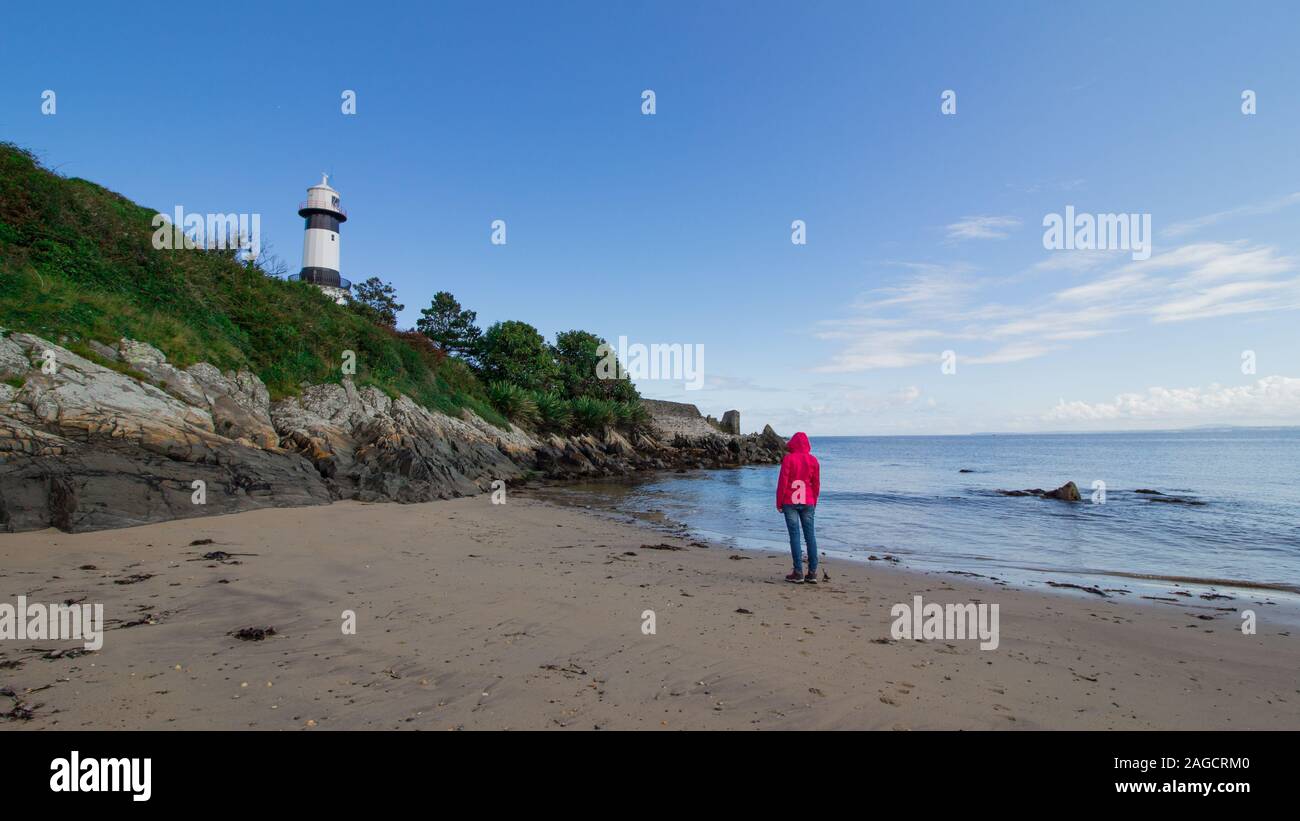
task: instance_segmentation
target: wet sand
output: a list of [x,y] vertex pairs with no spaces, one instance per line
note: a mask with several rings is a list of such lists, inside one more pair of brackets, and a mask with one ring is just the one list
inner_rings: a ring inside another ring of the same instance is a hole
[[[75,535],[51,531],[0,535],[0,601],[103,603],[107,623],[102,649],[81,655],[52,652],[81,646],[71,641],[0,640],[1,730],[8,729],[710,729],[1300,729],[1300,644],[1288,623],[1269,616],[1273,606],[1248,599],[1135,602],[1014,590],[955,575],[918,573],[877,563],[828,562],[829,584],[784,584],[787,556],[709,547],[578,509],[512,495],[506,505],[492,505],[488,496],[414,505],[339,503],[326,507],[268,510]],[[936,603],[998,603],[1000,645],[983,651],[976,640],[892,640],[890,608],[917,595]],[[1239,608],[1256,611],[1258,634],[1242,635]],[[242,640],[231,634],[248,627],[275,629],[262,640]],[[356,612],[356,635],[342,632],[344,610]],[[655,634],[642,632],[646,610],[654,611]],[[233,554],[225,559],[199,559],[212,550]]]

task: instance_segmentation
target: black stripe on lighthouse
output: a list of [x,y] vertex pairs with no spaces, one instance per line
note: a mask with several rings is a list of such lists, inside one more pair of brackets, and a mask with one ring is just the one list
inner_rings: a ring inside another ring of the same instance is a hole
[[339,232],[340,222],[336,216],[329,214],[318,212],[313,212],[306,216],[305,229],[321,229],[328,230],[335,233]]
[[300,270],[299,278],[301,281],[319,285],[323,285],[335,287],[341,287],[341,278],[339,272],[336,270],[320,267],[305,267]]

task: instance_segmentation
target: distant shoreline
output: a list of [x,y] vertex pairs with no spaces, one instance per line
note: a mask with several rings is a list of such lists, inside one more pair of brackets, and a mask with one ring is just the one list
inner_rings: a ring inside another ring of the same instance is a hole
[[1069,436],[1159,434],[1220,433],[1270,431],[1275,432],[1300,431],[1300,425],[1280,425],[1278,426],[1213,426],[1165,429],[1079,430],[1036,431],[1028,432],[1004,431],[983,431],[964,433],[904,434],[820,434],[808,432],[809,436],[821,439],[864,438],[935,438]]

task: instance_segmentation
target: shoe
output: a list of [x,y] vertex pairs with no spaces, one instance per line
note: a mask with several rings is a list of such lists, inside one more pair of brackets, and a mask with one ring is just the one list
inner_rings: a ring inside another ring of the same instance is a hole
[[799,584],[803,583],[803,576],[796,572],[793,571],[785,577],[785,581],[795,584]]
[[818,581],[817,576],[815,571],[810,571],[805,575],[804,579],[804,583],[811,584],[817,584]]

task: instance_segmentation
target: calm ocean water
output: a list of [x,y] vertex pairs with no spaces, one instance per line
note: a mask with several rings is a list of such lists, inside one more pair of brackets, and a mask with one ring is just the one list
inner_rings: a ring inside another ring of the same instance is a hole
[[[1227,580],[1276,588],[1255,594],[1294,600],[1300,589],[1300,429],[1202,432],[928,437],[813,437],[812,446],[822,465],[822,492],[817,509],[818,544],[827,555],[858,559],[889,553],[913,569],[972,572],[1031,587],[1052,581],[1154,591],[1188,587],[1229,587]],[[785,526],[773,507],[777,467],[748,467],[743,469],[666,475],[615,489],[589,485],[571,492],[609,494],[617,508],[632,513],[660,513],[698,536],[739,547],[786,551]],[[1053,488],[1075,480],[1085,500],[1081,503],[997,495],[996,489]],[[1133,491],[1142,487],[1205,503],[1200,505],[1159,503]],[[1091,503],[1094,480],[1106,482],[1105,503]]]

